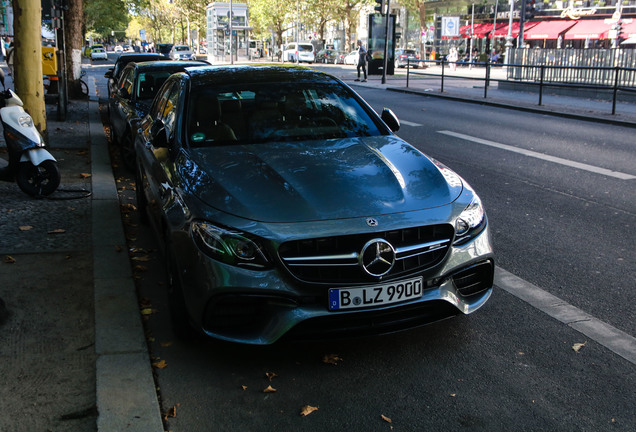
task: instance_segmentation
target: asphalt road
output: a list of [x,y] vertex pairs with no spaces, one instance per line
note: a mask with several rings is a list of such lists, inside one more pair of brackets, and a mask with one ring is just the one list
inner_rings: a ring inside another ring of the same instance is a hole
[[[165,291],[165,264],[148,229],[139,223],[134,207],[133,178],[122,170],[114,158],[129,246],[137,260],[133,261],[141,304],[150,311],[145,320],[167,430],[177,431],[268,431],[272,430],[351,431],[495,430],[636,431],[634,404],[636,365],[604,346],[498,286],[486,306],[474,314],[395,335],[359,340],[249,347],[209,341],[181,342],[172,335]],[[633,130],[372,89],[355,88],[378,110],[387,105],[403,120],[399,135],[458,172],[478,191],[488,210],[499,266],[534,287],[584,311],[602,323],[636,337],[634,305],[636,274],[633,249],[636,203],[634,181],[614,177],[611,173],[636,174]],[[104,65],[93,67],[102,96],[105,90]],[[320,408],[305,418],[299,413],[306,404]],[[323,363],[324,356],[337,354],[338,365]],[[263,392],[270,385],[276,392]]]

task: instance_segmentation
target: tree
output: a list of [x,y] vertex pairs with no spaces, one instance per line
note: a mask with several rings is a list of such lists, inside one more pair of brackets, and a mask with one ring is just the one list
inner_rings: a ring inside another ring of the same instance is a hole
[[274,32],[275,36],[275,43],[277,47],[283,43],[282,34],[295,26],[296,6],[296,2],[273,0],[252,0],[249,2],[250,12],[250,16],[256,27],[262,30],[268,30]]
[[103,38],[108,38],[112,31],[121,31],[126,29],[130,20],[126,2],[122,0],[85,0],[84,7],[86,30],[91,31]]
[[64,14],[64,33],[65,53],[67,84],[68,92],[70,98],[81,98],[82,94],[80,81],[81,75],[81,58],[84,41],[85,28],[83,27],[84,19],[83,0],[66,0],[67,8]]

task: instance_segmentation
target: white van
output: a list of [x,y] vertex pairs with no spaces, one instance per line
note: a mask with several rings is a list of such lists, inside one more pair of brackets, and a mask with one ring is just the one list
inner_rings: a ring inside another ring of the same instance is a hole
[[287,44],[283,52],[282,59],[283,62],[287,61],[292,62],[305,62],[312,63],[315,61],[314,48],[311,43],[303,43],[293,42]]

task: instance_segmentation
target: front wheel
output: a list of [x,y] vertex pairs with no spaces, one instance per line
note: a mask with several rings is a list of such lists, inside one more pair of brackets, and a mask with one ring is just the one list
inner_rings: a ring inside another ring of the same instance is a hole
[[55,161],[50,160],[46,160],[36,167],[30,162],[21,162],[16,175],[16,181],[20,189],[29,196],[45,196],[49,195],[55,191],[59,185],[61,177],[58,167]]

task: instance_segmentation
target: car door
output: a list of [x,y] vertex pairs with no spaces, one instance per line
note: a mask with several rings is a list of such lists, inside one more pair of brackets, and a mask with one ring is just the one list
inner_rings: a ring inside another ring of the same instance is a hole
[[134,88],[135,70],[133,66],[128,66],[123,71],[120,79],[112,96],[110,104],[110,122],[113,129],[113,135],[117,143],[122,143],[127,126],[127,119],[131,110],[135,110],[132,101]]
[[157,228],[161,226],[160,221],[165,209],[174,201],[174,191],[172,182],[174,165],[172,161],[169,147],[175,136],[178,115],[180,108],[180,94],[181,86],[179,80],[169,80],[155,100],[149,114],[142,123],[142,132],[137,139],[144,145],[136,147],[139,163],[141,181],[151,219]]

